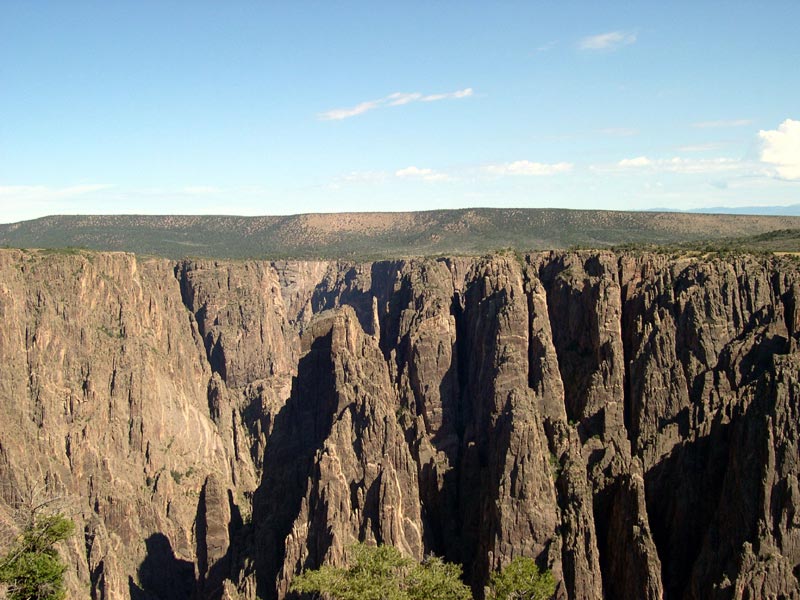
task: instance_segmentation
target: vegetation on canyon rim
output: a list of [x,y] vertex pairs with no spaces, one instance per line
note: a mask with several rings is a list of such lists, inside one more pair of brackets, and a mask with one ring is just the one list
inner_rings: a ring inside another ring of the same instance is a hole
[[[337,600],[469,600],[473,597],[469,588],[461,582],[461,566],[445,562],[439,557],[428,555],[421,564],[402,556],[395,547],[383,545],[373,547],[358,543],[350,548],[352,563],[348,568],[325,565],[318,569],[306,571],[293,580],[292,590],[298,592],[326,594]],[[489,600],[547,600],[555,593],[556,581],[549,571],[541,571],[531,558],[517,557],[502,570],[491,576]]]

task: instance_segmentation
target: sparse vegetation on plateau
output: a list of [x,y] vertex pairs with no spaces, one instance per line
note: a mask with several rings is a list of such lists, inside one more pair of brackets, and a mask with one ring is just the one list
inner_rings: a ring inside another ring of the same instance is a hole
[[615,246],[649,249],[688,244],[684,252],[711,242],[716,251],[763,250],[800,251],[800,217],[792,217],[550,209],[499,209],[477,208],[400,213],[362,213],[248,217],[222,216],[57,216],[0,226],[0,245],[21,248],[46,248],[50,253],[81,254],[85,249],[132,252],[180,259],[188,256],[239,259],[328,259],[365,260],[395,259],[412,256],[461,255],[481,255],[503,247],[515,252],[571,248],[609,249]]

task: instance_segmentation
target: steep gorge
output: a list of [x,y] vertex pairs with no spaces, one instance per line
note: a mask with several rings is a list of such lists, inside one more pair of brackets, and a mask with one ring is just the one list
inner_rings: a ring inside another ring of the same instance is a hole
[[344,560],[347,546],[358,540],[391,543],[416,559],[431,551],[460,564],[479,598],[489,573],[518,555],[532,556],[558,579],[558,598],[800,598],[800,268],[788,259],[741,256],[729,260],[588,252],[354,263],[285,261],[168,261],[118,253],[65,254],[3,250],[0,255],[0,507],[6,520],[26,489],[46,485],[46,494],[65,498],[79,531],[66,548],[72,597],[157,599],[284,598],[293,575],[305,567]]

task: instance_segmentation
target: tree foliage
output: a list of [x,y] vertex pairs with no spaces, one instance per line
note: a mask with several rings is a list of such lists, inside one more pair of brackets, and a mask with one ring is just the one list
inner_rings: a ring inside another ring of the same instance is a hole
[[502,570],[493,574],[490,580],[490,600],[549,600],[555,594],[556,582],[550,570],[540,571],[533,559],[522,557],[516,557]]
[[[402,556],[396,548],[389,546],[370,547],[364,544],[349,547],[350,565],[346,567],[323,566],[318,569],[305,571],[294,579],[291,588],[294,592],[320,594],[333,600],[471,600],[472,596],[469,588],[461,581],[462,571],[460,565],[444,562],[440,557],[428,556],[421,564]],[[529,558],[518,557],[499,572],[492,574],[488,600],[549,600],[555,594],[556,582],[550,571],[540,571],[535,562]]]
[[59,600],[64,598],[63,575],[66,568],[54,546],[57,542],[67,539],[74,531],[74,523],[62,515],[36,515],[25,527],[9,551],[0,560],[0,582],[8,586],[7,592],[9,600]]
[[351,547],[349,553],[352,557],[352,564],[348,567],[323,566],[316,570],[307,571],[296,577],[292,584],[292,591],[325,594],[336,600],[469,600],[471,596],[469,588],[460,581],[461,568],[457,565],[447,563],[436,557],[430,557],[420,564],[402,556],[396,548],[384,545],[375,547],[359,544]]
[[472,596],[468,587],[461,582],[462,569],[459,565],[444,562],[441,558],[431,555],[424,560],[422,564],[416,564],[406,578],[408,598],[415,600],[471,600]]

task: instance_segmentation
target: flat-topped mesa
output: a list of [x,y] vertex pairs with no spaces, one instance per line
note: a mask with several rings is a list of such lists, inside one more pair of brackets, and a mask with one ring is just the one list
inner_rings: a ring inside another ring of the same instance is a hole
[[414,212],[310,214],[275,216],[177,215],[61,215],[10,224],[0,224],[0,246],[24,248],[52,248],[76,247],[102,251],[125,251],[178,259],[189,256],[211,259],[247,259],[265,257],[304,260],[315,259],[338,260],[344,258],[364,262],[378,258],[385,260],[424,256],[475,256],[505,248],[523,251],[581,246],[602,249],[620,245],[693,243],[701,246],[718,241],[721,249],[748,247],[753,250],[780,250],[797,251],[800,246],[800,216],[781,216],[582,210],[547,208],[470,208]]
[[800,553],[793,508],[799,499],[797,451],[800,271],[790,259],[743,256],[727,260],[589,251],[369,262],[165,261],[126,254],[29,252],[0,250],[0,386],[0,509],[8,516],[19,490],[36,485],[71,500],[80,537],[68,541],[68,586],[76,597],[90,589],[93,598],[284,598],[299,570],[347,560],[347,547],[358,540],[392,544],[416,560],[431,552],[461,564],[478,599],[491,571],[524,554],[555,575],[558,598],[727,598],[799,596]]

